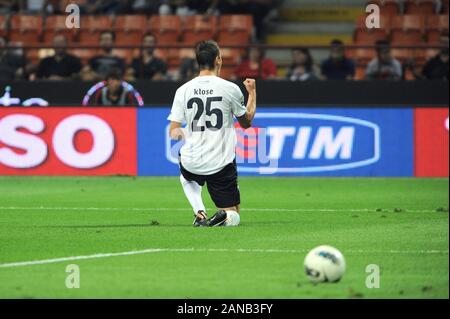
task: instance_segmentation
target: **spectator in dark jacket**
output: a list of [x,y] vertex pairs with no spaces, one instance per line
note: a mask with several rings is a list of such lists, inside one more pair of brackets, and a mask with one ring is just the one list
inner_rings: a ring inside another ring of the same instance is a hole
[[354,78],[355,72],[355,66],[352,60],[347,58],[345,55],[345,51],[341,40],[333,40],[331,43],[331,48],[330,57],[322,62],[321,67],[321,71],[323,79],[351,80]]
[[422,71],[423,77],[427,79],[434,79],[449,80],[449,52],[448,48],[446,49],[442,49],[439,54],[429,60],[425,65]]
[[18,78],[22,75],[24,66],[25,66],[26,62],[25,58],[21,55],[19,55],[5,48],[7,43],[4,37],[0,37],[0,80],[12,80]]
[[68,53],[66,48],[67,44],[67,38],[63,35],[56,35],[53,40],[53,44],[55,48],[55,56],[47,57],[40,61],[36,74],[37,78],[45,79],[58,80],[68,79],[78,75],[82,67],[80,59]]
[[82,80],[101,80],[105,78],[113,69],[119,69],[123,74],[125,71],[125,61],[121,58],[113,54],[113,50],[115,38],[115,34],[110,31],[105,31],[101,33],[100,38],[99,44],[102,48],[102,54],[96,56],[90,59],[87,66],[84,67],[82,71]]
[[155,36],[152,34],[148,34],[144,36],[143,45],[148,47],[143,49],[141,56],[137,58],[133,59],[131,66],[134,72],[134,78],[140,78],[156,80],[161,80],[165,78],[167,71],[167,64],[159,58],[155,56],[154,51],[155,50],[152,46],[156,45],[157,42]]

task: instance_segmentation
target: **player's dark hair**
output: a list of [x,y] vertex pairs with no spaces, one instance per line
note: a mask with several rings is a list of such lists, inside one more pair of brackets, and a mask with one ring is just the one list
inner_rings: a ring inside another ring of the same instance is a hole
[[216,42],[211,40],[202,41],[197,44],[195,49],[196,55],[196,59],[200,70],[208,69],[209,70],[213,70],[215,65],[215,59],[219,56],[220,52],[219,46]]

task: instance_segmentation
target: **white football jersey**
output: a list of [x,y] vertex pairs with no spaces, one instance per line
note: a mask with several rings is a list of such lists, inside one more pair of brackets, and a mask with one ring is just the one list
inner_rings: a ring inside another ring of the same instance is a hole
[[233,161],[235,157],[236,137],[233,116],[240,117],[246,113],[246,108],[244,104],[244,97],[239,87],[233,83],[216,76],[198,76],[180,87],[176,92],[170,115],[167,120],[182,123],[186,123],[185,142],[180,151],[182,164],[189,172],[200,175],[209,175],[214,174]]

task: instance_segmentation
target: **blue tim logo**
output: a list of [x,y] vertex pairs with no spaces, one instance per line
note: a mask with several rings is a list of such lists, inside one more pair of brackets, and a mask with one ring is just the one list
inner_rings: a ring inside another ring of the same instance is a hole
[[259,128],[259,139],[265,138],[266,155],[270,162],[277,162],[276,168],[260,161],[252,163],[238,160],[240,172],[267,174],[278,173],[292,174],[297,173],[326,172],[351,169],[370,165],[376,163],[380,157],[380,128],[374,123],[360,119],[336,115],[300,113],[278,113],[256,113],[256,124]]

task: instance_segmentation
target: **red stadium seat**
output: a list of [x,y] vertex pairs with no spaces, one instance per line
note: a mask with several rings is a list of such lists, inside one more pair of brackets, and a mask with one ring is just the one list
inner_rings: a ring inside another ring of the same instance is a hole
[[0,36],[2,37],[6,37],[8,35],[7,22],[7,17],[4,15],[0,15]]
[[216,35],[217,25],[217,16],[211,16],[207,17],[199,15],[194,16],[190,16],[184,17],[183,26],[183,43],[193,45],[198,42],[204,40],[214,39]]
[[426,20],[424,16],[420,15],[404,15],[402,16],[392,17],[391,22],[391,26],[393,30],[399,30],[408,31],[412,30],[415,31],[419,31],[422,33],[424,32],[426,24],[425,23]]
[[232,79],[235,74],[236,68],[235,66],[222,66],[220,73],[220,76],[225,79],[229,80]]
[[156,37],[158,41],[158,44],[175,44],[179,41],[179,37],[181,32],[181,20],[179,16],[153,16],[150,20],[150,30]]
[[219,31],[218,38],[218,43],[222,45],[242,44],[246,44],[250,42],[251,36],[253,29],[253,20],[252,16],[248,15],[224,15],[220,17]]
[[237,65],[240,61],[240,50],[238,49],[221,48],[221,54],[223,62],[224,65],[228,65],[237,66]]
[[111,17],[107,16],[82,16],[80,22],[80,28],[77,37],[79,42],[86,45],[97,45],[98,43],[101,32],[108,30],[112,30],[112,21]]
[[355,72],[355,80],[364,80],[365,78],[365,73],[366,67],[364,66],[357,66]]
[[142,43],[142,39],[147,30],[148,25],[148,21],[146,16],[142,15],[126,15],[122,16],[118,16],[115,21],[114,28],[116,35],[116,45],[138,45]]
[[357,30],[355,34],[355,42],[356,44],[367,45],[374,45],[377,41],[382,40],[387,40],[388,38],[386,31],[379,29],[375,29],[373,30]]
[[438,15],[436,16],[432,16],[428,17],[428,21],[427,30],[428,28],[427,37],[427,42],[431,44],[435,44],[440,43],[441,39],[441,35],[444,31],[448,33],[449,29],[449,16],[447,15]]
[[410,49],[392,48],[391,51],[392,56],[398,60],[402,63],[404,63],[408,61],[413,60],[415,56],[414,55],[414,50]]
[[376,53],[374,49],[364,49],[358,48],[360,49],[349,49],[346,51],[348,57],[354,60],[357,65],[365,65],[373,59],[376,55]]
[[405,14],[430,15],[431,15],[435,14],[436,10],[434,0],[408,0],[404,3],[405,9]]
[[11,17],[11,29],[9,37],[12,42],[21,43],[25,45],[30,44],[36,44],[40,42],[42,33],[42,17],[38,16],[28,15],[16,15]]
[[425,29],[425,16],[419,15],[406,15],[402,16],[392,17],[392,27],[391,40],[393,44],[417,44],[423,42],[423,37]]
[[81,59],[82,63],[85,64],[87,63],[89,59],[97,55],[98,54],[98,50],[96,49],[72,49],[71,48],[70,53],[76,56],[80,59]]
[[366,5],[371,4],[375,4],[379,6],[381,15],[386,16],[393,16],[398,15],[401,13],[399,4],[397,0],[372,0],[366,2]]
[[171,49],[167,50],[167,60],[166,58],[167,63],[171,66],[179,66],[182,59],[185,58],[195,58],[195,53],[193,49],[190,49],[187,48],[183,49]]
[[45,44],[51,43],[53,39],[56,34],[63,34],[67,36],[68,42],[72,41],[76,33],[76,29],[68,29],[65,24],[66,20],[66,16],[60,15],[48,16],[45,22],[43,34],[44,34],[43,38]]

